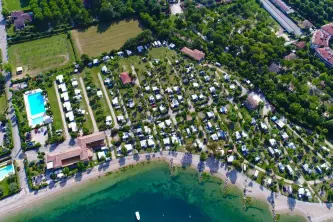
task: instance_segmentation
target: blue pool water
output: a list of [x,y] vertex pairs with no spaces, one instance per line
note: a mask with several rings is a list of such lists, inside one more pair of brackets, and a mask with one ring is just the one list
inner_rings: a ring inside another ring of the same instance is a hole
[[37,125],[43,123],[44,118],[43,117],[43,116],[40,117],[32,119],[32,123],[33,125]]
[[40,113],[44,113],[45,112],[44,99],[44,98],[41,92],[37,92],[39,93],[33,93],[35,94],[28,95],[28,101],[30,109],[30,113],[32,117],[33,116]]
[[14,170],[14,168],[12,164],[10,165],[6,165],[8,166],[2,167],[0,169],[0,181],[1,181],[11,173],[12,173],[16,172]]

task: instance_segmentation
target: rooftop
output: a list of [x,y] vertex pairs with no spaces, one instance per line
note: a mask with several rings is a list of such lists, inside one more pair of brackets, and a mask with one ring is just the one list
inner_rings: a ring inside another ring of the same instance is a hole
[[120,74],[120,76],[121,80],[124,85],[132,82],[132,78],[130,77],[128,72],[124,72]]
[[181,49],[181,52],[187,55],[193,59],[199,62],[200,61],[205,57],[205,53],[199,50],[195,49],[193,50],[186,47],[185,47]]

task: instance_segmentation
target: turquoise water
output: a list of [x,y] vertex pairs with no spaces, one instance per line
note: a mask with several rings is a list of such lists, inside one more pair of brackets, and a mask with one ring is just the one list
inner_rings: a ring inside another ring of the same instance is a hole
[[[73,222],[96,221],[135,222],[135,211],[140,211],[141,221],[146,222],[207,222],[211,221],[236,222],[250,222],[257,221],[268,222],[273,221],[271,214],[266,204],[253,200],[245,208],[242,199],[242,194],[239,190],[228,187],[228,192],[224,194],[223,181],[213,177],[205,177],[203,181],[199,182],[197,172],[192,169],[178,169],[175,176],[171,176],[169,166],[164,163],[146,163],[127,170],[112,174],[76,187],[62,190],[60,195],[44,200],[39,200],[38,204],[32,205],[6,221],[53,222]],[[297,222],[304,221],[303,218],[284,216],[279,220],[283,222],[290,221]]]
[[10,165],[8,165],[0,168],[0,181],[1,181],[11,173],[12,173],[16,172],[14,170],[14,168],[12,164]]
[[39,92],[32,94],[28,95],[28,101],[30,109],[31,116],[33,116],[37,114],[44,113],[45,111],[44,100],[43,96],[41,92]]
[[32,124],[35,125],[43,123],[44,119],[44,117],[42,116],[40,117],[39,117],[32,119]]

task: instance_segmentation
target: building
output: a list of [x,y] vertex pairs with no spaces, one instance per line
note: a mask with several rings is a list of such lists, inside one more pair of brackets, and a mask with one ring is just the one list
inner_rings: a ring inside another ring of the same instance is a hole
[[205,55],[205,53],[199,50],[195,49],[193,50],[186,47],[185,47],[181,49],[181,52],[186,55],[195,60],[198,62],[200,62],[204,59]]
[[272,3],[276,6],[283,12],[287,14],[290,14],[294,12],[294,10],[284,2],[280,0],[271,0]]
[[47,168],[48,170],[61,168],[64,167],[72,165],[77,163],[80,161],[86,162],[92,159],[93,154],[91,150],[77,146],[77,147],[66,150],[68,151],[52,154],[50,154],[46,156]]
[[12,11],[10,18],[12,21],[15,27],[15,30],[21,30],[25,28],[26,23],[31,22],[32,20],[32,14],[30,13],[26,13],[23,11],[14,11],[13,13]]
[[97,132],[99,133],[94,133],[86,136],[80,137],[77,138],[77,142],[80,147],[85,148],[99,148],[105,145],[105,136],[104,132]]
[[333,23],[328,23],[330,24],[327,24],[321,27],[322,31],[323,30],[328,34],[332,36],[333,34]]
[[262,102],[262,101],[258,95],[251,93],[253,94],[251,94],[248,96],[246,102],[245,100],[245,105],[248,109],[252,110],[257,108],[260,102]]
[[321,30],[316,30],[312,36],[311,43],[311,48],[328,47],[329,45],[329,43],[330,35],[329,35]]
[[122,82],[122,84],[126,85],[127,84],[132,83],[132,79],[129,74],[128,72],[124,72],[120,74],[120,78]]
[[319,58],[329,67],[333,67],[333,50],[328,47],[324,47],[326,48],[316,48],[315,51],[315,55]]
[[[268,0],[260,0],[260,1],[262,5],[271,15],[289,34],[295,34],[296,36],[300,36],[302,33],[301,29],[289,18],[273,4]],[[274,0],[277,1],[279,0]]]

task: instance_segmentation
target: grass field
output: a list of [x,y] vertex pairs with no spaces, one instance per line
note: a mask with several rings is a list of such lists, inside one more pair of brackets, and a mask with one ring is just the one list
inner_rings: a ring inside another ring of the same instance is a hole
[[98,56],[104,52],[109,52],[113,49],[117,49],[121,48],[126,41],[130,38],[137,36],[142,30],[138,21],[136,20],[131,20],[129,21],[122,21],[116,24],[102,24],[95,26],[90,27],[84,30],[73,30],[72,35],[79,53],[82,54],[86,54],[90,56]]
[[0,114],[3,114],[5,111],[7,107],[7,102],[5,94],[1,95],[0,96]]
[[61,114],[55,90],[56,90],[52,83],[52,87],[46,87],[47,95],[48,93],[48,98],[50,105],[51,110],[53,114],[53,124],[56,130],[61,129],[63,129],[63,124],[61,116]]
[[66,65],[71,63],[74,59],[74,54],[73,49],[68,39],[66,34],[63,34],[55,36],[13,45],[9,47],[9,59],[13,66],[13,73],[16,73],[16,67],[23,66],[23,75],[27,74],[32,75],[38,74],[38,73],[49,70],[53,68],[58,68]]
[[4,7],[5,7],[10,11],[22,10],[29,9],[29,0],[4,0]]

